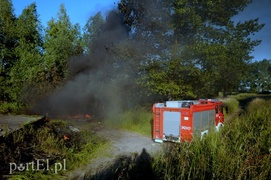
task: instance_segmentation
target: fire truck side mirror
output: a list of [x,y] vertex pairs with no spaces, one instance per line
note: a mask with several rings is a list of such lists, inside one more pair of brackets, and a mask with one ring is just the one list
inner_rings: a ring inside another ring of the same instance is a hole
[[221,107],[222,109],[222,113],[225,108],[226,114],[230,113],[229,112],[229,109],[227,105],[223,104]]

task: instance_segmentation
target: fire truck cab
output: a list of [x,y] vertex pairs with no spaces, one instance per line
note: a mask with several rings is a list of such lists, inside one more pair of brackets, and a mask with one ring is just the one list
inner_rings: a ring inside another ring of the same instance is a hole
[[199,136],[201,137],[208,133],[212,129],[220,130],[218,129],[222,126],[224,122],[223,107],[222,102],[216,99],[200,99],[198,100],[191,100],[171,101],[167,101],[164,103],[155,103],[152,110],[153,112],[153,116],[152,137],[155,142],[161,142],[166,141],[177,142],[192,141],[194,136]]

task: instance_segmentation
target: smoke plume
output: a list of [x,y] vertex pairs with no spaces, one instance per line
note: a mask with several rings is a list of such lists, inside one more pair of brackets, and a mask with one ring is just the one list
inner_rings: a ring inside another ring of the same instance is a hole
[[116,58],[112,52],[111,49],[123,40],[127,38],[126,30],[122,23],[120,18],[116,12],[112,11],[108,16],[104,26],[103,27],[103,31],[93,44],[90,55],[83,57],[75,57],[70,60],[69,65],[70,70],[74,77],[69,81],[60,89],[56,91],[53,95],[48,98],[36,108],[43,113],[48,113],[52,115],[73,115],[81,113],[88,113],[98,115],[103,117],[113,113],[117,113],[121,111],[121,102],[123,90],[128,86],[130,82],[127,77],[132,75],[130,74],[124,74],[123,66],[120,62],[116,63]]

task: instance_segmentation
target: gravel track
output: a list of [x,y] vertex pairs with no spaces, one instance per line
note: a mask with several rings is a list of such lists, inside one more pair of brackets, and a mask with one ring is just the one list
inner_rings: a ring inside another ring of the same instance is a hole
[[[100,157],[91,161],[88,165],[82,168],[79,168],[73,171],[68,173],[67,179],[84,179],[85,174],[93,175],[99,171],[104,169],[108,167],[109,165],[113,164],[114,160],[121,155],[128,155],[132,153],[136,153],[141,154],[144,148],[148,154],[152,155],[161,150],[162,145],[158,143],[154,143],[152,139],[149,137],[144,136],[137,133],[116,129],[108,128],[102,127],[104,126],[95,125],[94,131],[98,135],[107,139],[110,143],[110,148],[105,152],[105,156]],[[79,122],[81,127],[87,127],[84,125]]]

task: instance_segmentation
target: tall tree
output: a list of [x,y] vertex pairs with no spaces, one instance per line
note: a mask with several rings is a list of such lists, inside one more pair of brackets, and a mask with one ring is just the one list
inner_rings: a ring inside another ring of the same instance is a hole
[[251,40],[250,36],[259,31],[264,26],[258,23],[258,19],[247,21],[243,23],[239,22],[235,25],[230,19],[244,9],[252,0],[236,1],[225,1],[225,0],[213,2],[214,1],[189,1],[175,0],[175,11],[174,24],[177,29],[177,37],[187,40],[184,45],[186,53],[186,59],[189,58],[193,60],[196,66],[200,68],[202,72],[199,81],[204,91],[209,93],[206,95],[216,96],[220,90],[223,92],[224,96],[229,92],[236,90],[246,71],[246,66],[252,58],[249,55],[260,42],[257,40]]
[[25,8],[22,13],[18,18],[16,22],[16,34],[17,40],[15,50],[16,56],[18,60],[14,64],[14,65],[11,69],[10,73],[9,88],[8,86],[9,93],[12,97],[12,101],[22,101],[26,97],[31,94],[28,94],[29,85],[32,84],[31,81],[35,80],[38,71],[40,67],[41,60],[42,42],[42,35],[41,37],[42,29],[41,24],[39,20],[35,3],[32,4]]
[[13,66],[16,61],[15,51],[16,37],[15,26],[15,22],[16,18],[13,11],[13,6],[11,0],[0,0],[0,85],[1,83],[0,90],[0,99],[3,100],[9,100],[9,97],[5,89],[8,85],[6,81],[8,79],[8,75],[11,67]]
[[[172,17],[173,4],[172,1],[156,0],[137,1],[123,0],[118,5],[120,13],[122,14],[123,21],[130,35],[130,43],[126,46],[124,52],[128,55],[126,59],[131,62],[133,69],[137,71],[139,80],[138,79],[139,84],[148,88],[152,93],[167,96],[176,96],[176,94],[181,93],[178,96],[184,92],[183,86],[179,86],[173,83],[175,75],[170,75],[167,66],[171,58],[174,59],[170,64],[177,64],[176,59],[179,54],[176,50],[177,46],[174,39],[174,33]],[[178,83],[182,82],[182,79],[178,79]],[[182,76],[180,73],[178,77]],[[182,65],[182,62],[178,63]]]
[[81,55],[83,52],[82,37],[81,39],[80,27],[78,24],[72,25],[70,21],[69,17],[66,12],[66,10],[63,4],[61,4],[57,19],[53,19],[48,22],[48,26],[46,32],[44,43],[45,52],[44,57],[44,76],[46,76],[46,79],[51,85],[56,86],[62,83],[62,82],[68,75],[68,66],[67,61],[73,56]]
[[83,39],[85,46],[85,54],[89,54],[90,48],[93,44],[93,43],[99,36],[102,31],[103,28],[102,27],[104,24],[105,23],[103,18],[101,12],[99,12],[94,16],[90,17],[83,29],[84,31]]
[[197,44],[193,44],[187,47],[193,48],[195,49],[191,51],[198,55],[192,58],[197,58],[196,63],[200,68],[204,75],[208,74],[210,78],[204,79],[200,79],[203,89],[212,93],[213,96],[217,95],[219,92],[223,92],[224,96],[229,92],[237,90],[241,81],[246,73],[247,69],[247,65],[251,60],[252,58],[249,54],[253,51],[254,47],[258,45],[261,42],[257,40],[251,40],[250,36],[261,29],[264,25],[259,24],[257,19],[240,23],[240,22],[235,25],[232,21],[229,21],[227,25],[217,29],[213,27],[207,27],[212,29],[210,30],[205,30],[207,36],[201,36],[204,38],[198,38]]
[[[213,0],[177,0],[167,1],[167,6],[160,6],[164,1],[156,1],[150,0],[145,2],[124,0],[120,2],[119,9],[123,14],[125,22],[132,30],[137,32],[150,42],[150,38],[155,34],[160,33],[155,39],[161,38],[149,49],[147,45],[143,46],[146,50],[141,52],[147,54],[144,65],[150,66],[146,68],[147,82],[147,86],[151,81],[156,86],[149,86],[153,92],[157,92],[164,95],[173,93],[168,91],[173,91],[177,97],[196,96],[216,96],[219,91],[223,91],[225,96],[229,92],[236,89],[245,72],[245,65],[252,59],[249,55],[255,46],[259,44],[259,41],[253,41],[249,37],[260,30],[264,26],[259,24],[257,19],[248,21],[243,23],[234,24],[230,19],[245,8],[252,0],[237,1],[231,0],[211,1]],[[158,20],[163,20],[164,24],[163,28],[155,26],[148,26],[146,22],[147,18],[152,12],[162,12],[153,17]],[[171,72],[178,74],[178,77],[172,78],[166,82],[169,76]],[[161,49],[157,53],[153,51],[154,47],[166,47]],[[160,83],[154,78],[163,79],[163,84]],[[165,14],[169,17],[169,21],[164,21]],[[176,69],[176,67],[171,65],[172,63],[182,67]],[[158,6],[147,6],[153,3]],[[165,11],[164,7],[168,7],[168,11]],[[167,46],[160,46],[164,43]],[[183,91],[181,87],[186,87]],[[151,8],[156,7],[155,11]],[[179,90],[179,96],[176,94]],[[189,81],[185,80],[190,77]],[[169,89],[166,93],[165,89]],[[159,71],[156,70],[159,66]]]

